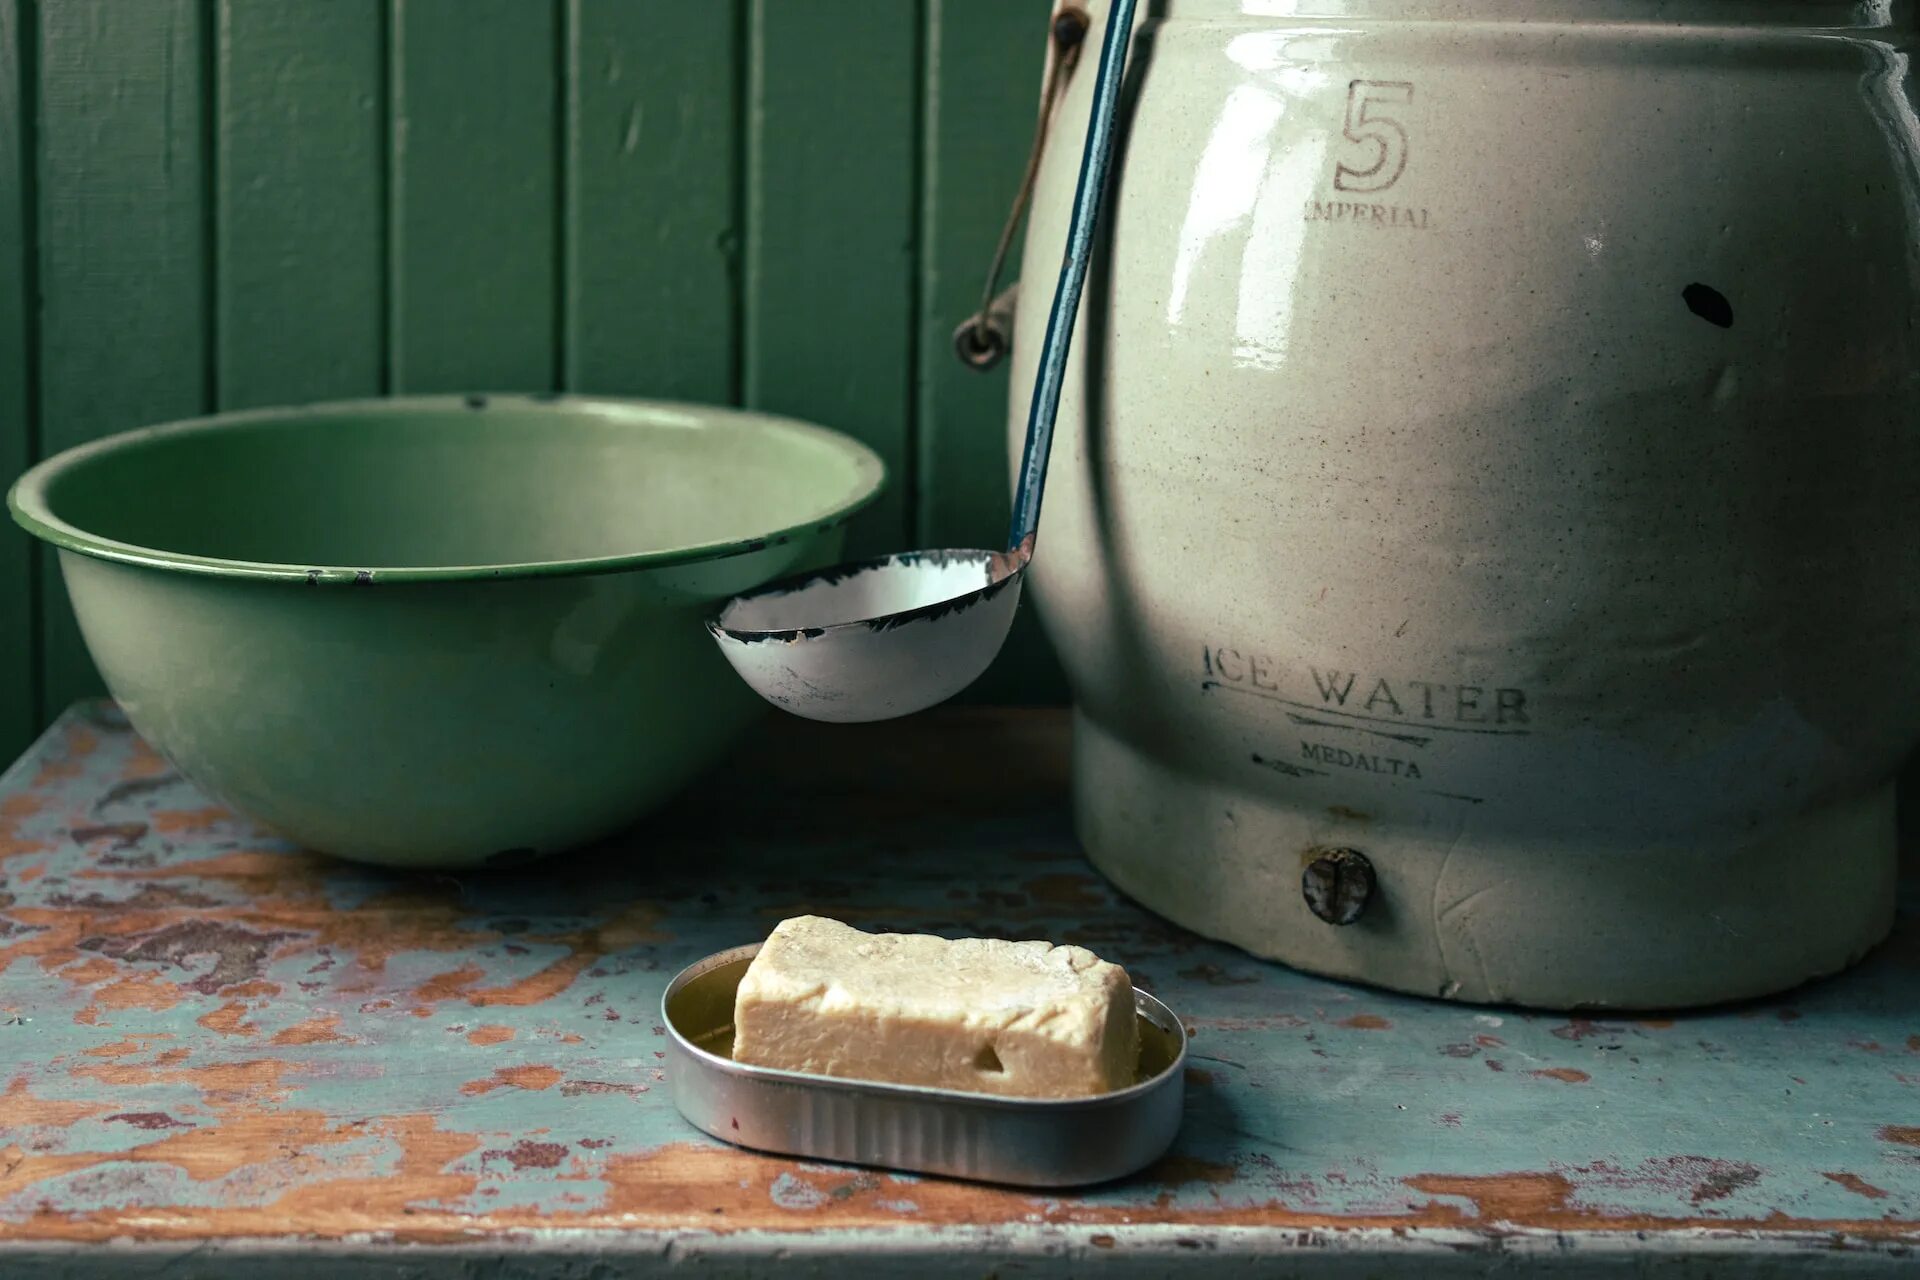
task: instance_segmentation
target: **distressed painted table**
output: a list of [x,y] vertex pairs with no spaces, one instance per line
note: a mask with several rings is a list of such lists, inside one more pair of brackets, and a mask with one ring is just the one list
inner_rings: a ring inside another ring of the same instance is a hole
[[[1676,1019],[1572,1018],[1421,1002],[1307,978],[1198,940],[1119,900],[1080,860],[1063,812],[1066,723],[1058,713],[948,713],[889,727],[838,729],[779,720],[721,776],[643,829],[605,848],[515,875],[398,877],[334,863],[289,848],[197,796],[103,704],[71,711],[0,785],[0,1276],[247,1275],[338,1276],[349,1258],[389,1277],[693,1274],[1075,1274],[1200,1274],[1258,1256],[1273,1274],[1456,1276],[1536,1261],[1546,1274],[1920,1274],[1920,943],[1912,884],[1897,936],[1857,971],[1777,1001]],[[1188,1115],[1173,1155],[1137,1179],[1083,1193],[1039,1195],[754,1156],[707,1140],[680,1122],[663,1087],[658,996],[676,968],[806,910],[873,927],[1066,938],[1123,961],[1194,1029]]]

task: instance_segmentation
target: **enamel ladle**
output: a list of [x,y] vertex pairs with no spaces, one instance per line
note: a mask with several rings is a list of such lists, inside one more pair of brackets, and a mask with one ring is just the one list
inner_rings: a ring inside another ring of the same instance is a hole
[[1006,550],[922,550],[830,567],[733,597],[707,627],[736,672],[768,701],[804,718],[839,722],[873,721],[906,715],[938,704],[970,685],[998,655],[1010,628],[1034,546],[1053,433],[1075,319],[1086,277],[1109,168],[1117,109],[1136,0],[1114,0],[1108,11],[1060,277],[1052,303],[1031,400],[1019,480]]

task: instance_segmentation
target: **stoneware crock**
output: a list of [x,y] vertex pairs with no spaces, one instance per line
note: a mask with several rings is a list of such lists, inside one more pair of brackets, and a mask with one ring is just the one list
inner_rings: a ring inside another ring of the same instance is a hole
[[846,519],[879,493],[884,467],[871,451],[836,432],[762,415],[668,403],[493,396],[376,401],[232,414],[129,433],[67,451],[26,473],[9,496],[15,519],[54,546],[89,652],[135,728],[200,788],[315,850],[386,865],[448,867],[517,861],[575,846],[630,823],[715,761],[761,708],[714,650],[701,625],[718,601],[774,578],[836,560]]
[[[1920,727],[1920,437],[1916,437],[1916,240],[1920,235],[1910,6],[1787,0],[1161,0],[1139,20],[1107,236],[1075,342],[1031,591],[1073,686],[1077,827],[1096,864],[1125,890],[1182,925],[1307,969],[1443,997],[1547,1006],[1681,1006],[1771,992],[1847,965],[1887,933],[1894,905],[1894,773]],[[1053,124],[1024,250],[1030,267],[1059,255],[1089,86],[1077,75]],[[1019,299],[1011,441],[1018,448],[1046,294]]]

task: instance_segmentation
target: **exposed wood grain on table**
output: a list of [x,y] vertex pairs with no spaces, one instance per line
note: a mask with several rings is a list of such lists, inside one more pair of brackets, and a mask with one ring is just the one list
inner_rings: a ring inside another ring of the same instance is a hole
[[[968,1256],[1130,1257],[1148,1271],[1211,1253],[1288,1249],[1336,1274],[1366,1258],[1425,1256],[1427,1275],[1537,1249],[1567,1265],[1646,1267],[1675,1252],[1702,1266],[1858,1269],[1899,1260],[1920,1240],[1920,944],[1911,901],[1893,941],[1857,972],[1777,1001],[1676,1018],[1561,1017],[1418,1001],[1312,979],[1201,941],[1121,901],[1078,856],[1064,814],[1065,719],[1050,713],[957,713],[864,731],[778,723],[698,793],[614,845],[513,875],[403,877],[299,853],[203,799],[103,706],[72,712],[0,784],[0,1247],[49,1264],[78,1242],[141,1241],[156,1257],[211,1241],[242,1275],[262,1248],[296,1239],[363,1254],[403,1244],[433,1245],[452,1263],[478,1241],[521,1254],[671,1259],[666,1242],[744,1267],[765,1248],[898,1257],[938,1245]],[[880,927],[1076,940],[1124,963],[1194,1027],[1188,1115],[1174,1154],[1139,1178],[1082,1193],[1035,1194],[762,1157],[709,1142],[680,1121],[663,1086],[659,991],[678,967],[804,910]]]

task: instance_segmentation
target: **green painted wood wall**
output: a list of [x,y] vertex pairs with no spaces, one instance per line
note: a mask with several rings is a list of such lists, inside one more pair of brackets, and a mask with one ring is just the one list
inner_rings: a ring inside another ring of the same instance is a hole
[[[0,471],[8,481],[33,459],[107,433],[204,411],[333,397],[462,389],[558,389],[740,403],[804,416],[858,435],[885,455],[896,479],[888,499],[855,531],[863,549],[990,542],[1006,520],[1005,373],[973,374],[952,361],[948,334],[968,310],[1029,142],[1049,0],[0,0]],[[73,699],[98,689],[50,558],[10,526],[0,531],[0,760]],[[974,697],[1005,702],[1054,699],[1059,676],[1029,619]]]

